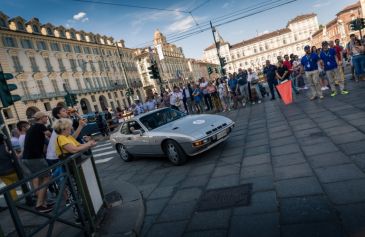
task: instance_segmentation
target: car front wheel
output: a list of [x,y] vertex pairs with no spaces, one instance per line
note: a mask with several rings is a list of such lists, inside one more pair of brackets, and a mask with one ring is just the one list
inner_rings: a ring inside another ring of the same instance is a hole
[[128,162],[132,160],[132,156],[127,152],[129,151],[127,151],[125,146],[121,144],[117,144],[116,148],[118,153],[120,157],[123,161]]
[[164,143],[164,149],[165,153],[171,162],[175,165],[181,165],[185,163],[187,159],[187,157],[185,153],[181,147],[178,143],[172,140],[169,140]]

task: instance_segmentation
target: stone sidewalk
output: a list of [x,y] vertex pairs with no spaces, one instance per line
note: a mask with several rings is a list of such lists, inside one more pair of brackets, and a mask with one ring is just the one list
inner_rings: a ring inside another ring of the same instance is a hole
[[[236,127],[227,141],[207,152],[191,159],[183,166],[173,166],[164,158],[139,158],[127,163],[117,158],[97,166],[103,182],[117,186],[119,179],[133,184],[142,192],[146,206],[146,214],[141,235],[150,237],[163,236],[248,236],[281,236],[285,237],[318,236],[354,236],[365,230],[365,82],[355,83],[349,81],[348,86],[350,94],[345,96],[341,95],[332,98],[327,95],[324,100],[310,101],[305,94],[297,96],[294,103],[288,106],[283,105],[281,101],[268,101],[224,114],[236,121]],[[217,188],[234,186],[251,182],[253,190],[250,205],[225,209],[197,212],[197,203],[205,191]]]

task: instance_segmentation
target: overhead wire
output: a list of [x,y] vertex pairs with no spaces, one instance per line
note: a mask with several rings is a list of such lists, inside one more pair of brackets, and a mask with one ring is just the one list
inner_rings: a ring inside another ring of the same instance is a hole
[[[223,15],[213,19],[212,22],[214,23],[222,21],[244,13],[249,12],[258,8],[267,5],[268,3],[272,3],[271,4],[283,1],[284,0],[279,0],[271,1],[273,0],[269,0],[267,1],[261,2],[257,4],[249,6],[249,7],[237,10],[232,12],[228,14]],[[196,24],[195,25],[188,28],[182,32],[176,33],[171,33],[166,35],[166,37],[170,40],[172,40],[177,37],[180,37],[186,34],[190,35],[191,32],[195,32],[197,28],[199,28]],[[210,21],[206,21],[204,22],[199,24],[200,28],[206,26],[210,26]],[[150,44],[150,43],[154,41],[152,40],[136,45],[138,48],[138,46],[142,46]]]
[[147,9],[152,10],[167,11],[174,12],[189,13],[189,11],[186,11],[175,9],[160,8],[154,7],[145,6],[128,4],[119,3],[107,2],[102,1],[84,0],[73,0],[73,1],[77,2],[94,3],[94,4],[109,5],[120,6],[132,8]]

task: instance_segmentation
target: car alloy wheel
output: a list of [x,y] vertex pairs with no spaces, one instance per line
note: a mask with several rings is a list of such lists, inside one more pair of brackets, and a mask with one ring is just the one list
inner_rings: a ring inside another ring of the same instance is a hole
[[182,149],[179,144],[172,140],[168,140],[165,144],[165,150],[166,154],[171,162],[175,165],[181,165],[185,163],[186,161],[186,155]]
[[123,160],[127,162],[131,160],[132,159],[131,156],[127,151],[124,145],[120,144],[118,144],[117,147],[117,151],[122,160]]

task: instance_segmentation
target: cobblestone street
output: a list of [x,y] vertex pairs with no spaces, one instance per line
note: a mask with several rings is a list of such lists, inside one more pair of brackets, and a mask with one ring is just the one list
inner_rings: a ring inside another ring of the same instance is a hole
[[[141,158],[126,164],[119,159],[114,159],[107,163],[99,164],[99,169],[104,184],[118,185],[118,180],[127,181],[137,186],[144,195],[146,206],[146,214],[142,232],[142,236],[297,236],[346,236],[357,233],[365,228],[365,123],[364,82],[357,83],[349,82],[348,87],[351,93],[345,96],[341,95],[332,98],[327,95],[325,99],[312,102],[303,94],[296,97],[294,103],[288,106],[283,105],[281,101],[269,101],[225,114],[236,122],[236,127],[228,140],[217,147],[197,157],[191,158],[185,166],[173,166],[164,158]],[[251,205],[224,209],[200,212],[196,211],[197,202],[205,191],[218,188],[235,186],[252,182]]]

